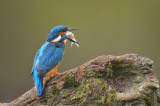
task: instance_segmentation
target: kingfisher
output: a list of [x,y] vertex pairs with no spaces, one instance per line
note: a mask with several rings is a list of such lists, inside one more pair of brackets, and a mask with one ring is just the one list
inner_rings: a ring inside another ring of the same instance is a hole
[[67,28],[66,26],[60,25],[62,26],[57,26],[52,29],[51,29],[49,33],[46,41],[37,52],[35,56],[33,64],[32,71],[31,73],[36,87],[37,89],[38,96],[41,96],[43,92],[44,86],[47,81],[51,79],[50,78],[56,75],[61,74],[57,72],[57,69],[63,57],[65,48],[66,41],[68,40],[72,42],[71,45],[71,47],[73,43],[74,44],[78,46],[79,48],[79,44],[76,40],[73,33],[69,31],[73,30],[77,30],[80,28]]

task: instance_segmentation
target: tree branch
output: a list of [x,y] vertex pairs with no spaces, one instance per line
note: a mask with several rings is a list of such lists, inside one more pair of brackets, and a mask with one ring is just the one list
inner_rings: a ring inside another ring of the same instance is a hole
[[21,106],[33,106],[38,105],[36,106],[51,105],[53,106],[58,105],[81,105],[79,106],[88,105],[110,105],[114,106],[135,105],[153,105],[155,106],[159,104],[158,100],[159,98],[157,91],[159,87],[159,82],[152,69],[153,67],[153,61],[147,58],[139,56],[135,54],[128,54],[120,56],[101,56],[73,69],[65,72],[52,78],[49,82],[46,83],[44,91],[42,96],[38,97],[35,86],[34,87],[15,100],[10,103],[1,103],[0,105],[8,106],[12,106],[16,105]]

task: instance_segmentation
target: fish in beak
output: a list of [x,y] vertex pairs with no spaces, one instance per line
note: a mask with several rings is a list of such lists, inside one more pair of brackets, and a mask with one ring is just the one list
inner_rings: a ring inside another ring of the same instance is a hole
[[[74,43],[78,48],[79,46],[79,44],[76,40],[73,33],[69,31],[67,31],[66,34],[68,40],[72,42],[71,44],[71,48]],[[71,28],[71,30],[76,30],[80,28],[78,28]]]

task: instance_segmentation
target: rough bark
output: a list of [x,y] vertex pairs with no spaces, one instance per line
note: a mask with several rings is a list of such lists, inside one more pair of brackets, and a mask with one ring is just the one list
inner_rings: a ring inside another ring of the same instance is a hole
[[159,82],[153,70],[153,61],[145,57],[142,57],[135,54],[127,54],[120,56],[101,56],[73,69],[65,72],[52,78],[46,85],[42,96],[38,97],[35,86],[34,87],[15,100],[10,103],[1,103],[0,105],[9,106],[56,106],[71,105],[75,106],[80,105],[78,106],[83,106],[87,105],[92,106],[103,105],[108,106],[106,105],[113,106],[158,106],[160,101],[160,97],[158,95]]

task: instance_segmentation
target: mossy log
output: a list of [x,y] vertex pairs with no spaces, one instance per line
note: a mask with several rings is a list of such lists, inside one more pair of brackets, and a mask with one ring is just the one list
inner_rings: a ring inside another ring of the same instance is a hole
[[10,103],[1,103],[0,105],[13,106],[52,106],[68,106],[66,105],[73,106],[97,106],[101,105],[108,106],[156,106],[160,105],[159,103],[160,99],[157,92],[159,88],[159,82],[153,70],[153,61],[145,57],[142,57],[135,54],[128,54],[120,56],[101,56],[73,69],[66,71],[52,78],[46,85],[42,96],[38,97],[35,86],[34,87],[15,100]]

